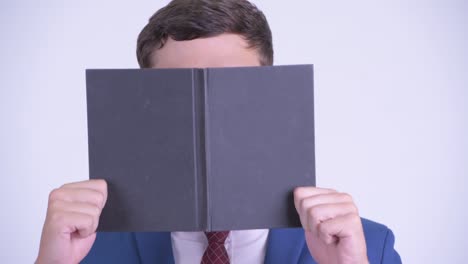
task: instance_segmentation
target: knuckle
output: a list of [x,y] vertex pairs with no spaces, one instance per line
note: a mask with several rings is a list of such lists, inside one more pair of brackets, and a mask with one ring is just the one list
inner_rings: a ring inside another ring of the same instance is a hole
[[59,225],[64,222],[64,217],[63,213],[56,211],[54,211],[49,213],[48,217],[52,223],[56,224],[60,224]]
[[296,187],[293,191],[293,193],[294,197],[299,199],[299,197],[300,199],[302,195],[302,191],[303,187]]
[[302,212],[306,211],[307,210],[306,206],[306,202],[305,199],[303,199],[299,201],[299,207]]
[[86,224],[87,222],[88,226],[93,226],[94,221],[94,217],[90,215],[87,215],[86,220]]
[[103,180],[102,179],[103,186],[106,191],[108,187],[107,181]]
[[317,225],[317,229],[318,233],[323,235],[328,233],[327,230],[327,225],[323,223],[321,223]]
[[94,216],[99,216],[101,212],[101,210],[98,206],[94,206],[92,207],[93,213],[92,211],[93,215]]
[[63,191],[59,188],[55,189],[54,189],[50,192],[49,197],[49,204],[52,201],[60,200],[62,198],[63,194],[62,195]]
[[355,214],[351,214],[349,218],[350,220],[353,224],[357,224],[361,223],[361,219],[360,219],[359,215]]
[[308,209],[308,216],[312,219],[318,218],[319,215],[321,210],[319,206],[315,206]]
[[87,216],[86,221],[86,223],[87,229],[88,227],[90,231],[94,231],[95,224],[96,222],[95,217],[91,216]]
[[309,197],[309,198],[302,199],[300,202],[300,207],[302,212],[307,213],[313,206],[313,202],[314,202],[313,198]]
[[60,208],[61,202],[58,200],[53,199],[55,200],[49,200],[48,210],[53,212],[58,210]]
[[345,201],[349,201],[352,202],[353,200],[353,198],[350,194],[346,193],[341,193],[340,195],[342,196]]
[[100,190],[107,191],[107,182],[105,180],[101,179],[99,179],[95,180],[95,183],[94,183]]
[[60,188],[60,189],[72,187],[77,184],[75,183],[67,183],[63,184]]
[[105,198],[104,194],[103,194],[100,192],[92,190],[90,190],[88,194],[87,192],[87,202],[92,205],[100,209],[100,211],[103,207],[104,202]]
[[98,206],[102,208],[104,205],[105,200],[105,196],[104,194],[99,192],[96,199],[97,199],[97,202]]

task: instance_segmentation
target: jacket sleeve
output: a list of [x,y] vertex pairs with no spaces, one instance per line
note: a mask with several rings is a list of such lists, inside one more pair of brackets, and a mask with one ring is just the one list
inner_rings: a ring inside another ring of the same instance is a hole
[[388,229],[384,243],[384,244],[381,263],[384,264],[401,264],[402,262],[400,257],[398,253],[394,248],[395,238],[393,232],[389,229]]

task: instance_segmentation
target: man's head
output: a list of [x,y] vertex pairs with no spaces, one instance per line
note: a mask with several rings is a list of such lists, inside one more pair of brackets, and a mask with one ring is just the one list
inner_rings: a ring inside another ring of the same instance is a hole
[[141,68],[217,67],[273,65],[273,52],[271,32],[265,17],[262,12],[249,2],[245,0],[174,0],[154,14],[139,35],[137,45],[137,58]]

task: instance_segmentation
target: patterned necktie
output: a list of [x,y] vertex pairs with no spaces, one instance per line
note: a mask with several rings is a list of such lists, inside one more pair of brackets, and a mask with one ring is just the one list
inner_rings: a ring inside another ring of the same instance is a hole
[[229,258],[226,250],[224,245],[225,241],[229,234],[229,231],[223,231],[219,232],[204,232],[208,240],[208,246],[204,253],[202,259],[201,264],[229,264]]

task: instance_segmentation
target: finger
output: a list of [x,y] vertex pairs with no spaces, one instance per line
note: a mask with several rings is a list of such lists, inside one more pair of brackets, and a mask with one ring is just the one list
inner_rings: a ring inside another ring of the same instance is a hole
[[302,214],[306,212],[312,207],[323,204],[347,203],[353,203],[353,198],[349,195],[350,194],[334,192],[336,193],[331,193],[321,194],[304,198],[299,203],[299,210]]
[[343,239],[352,238],[352,237],[363,233],[361,219],[357,214],[351,213],[350,214],[342,215],[323,222],[319,224],[318,229],[318,236],[324,243],[329,244],[335,243],[339,240]]
[[95,232],[97,228],[97,224],[94,217],[90,215],[82,213],[76,212],[72,212],[56,211],[48,215],[49,221],[49,227],[56,231],[60,233],[67,234],[71,234],[75,233],[82,237],[87,237]]
[[106,201],[106,197],[102,192],[87,188],[67,188],[64,187],[53,190],[50,194],[49,197],[49,203],[59,200],[70,202],[74,202],[91,203],[97,206],[102,209],[104,206]]
[[313,187],[298,187],[294,189],[294,201],[296,209],[297,210],[299,209],[299,205],[301,200],[305,198],[313,196],[322,194],[335,193],[336,191],[332,189],[319,188]]
[[[93,219],[93,230],[96,230],[98,225],[101,212],[101,208],[95,205],[90,203],[70,202],[59,200],[55,201],[49,205],[48,215],[60,214],[75,213],[83,214],[91,216]],[[59,225],[64,223],[58,222],[56,223],[51,223],[54,225]]]
[[300,203],[301,205],[303,199],[308,198],[312,196],[319,195],[323,194],[336,193],[336,191],[331,189],[319,188],[307,186],[303,187],[299,187],[295,188],[294,193],[294,202],[296,210],[299,215],[300,220],[301,224],[303,227],[307,225],[307,222],[305,218],[305,213],[301,210]]
[[48,211],[52,213],[55,212],[70,212],[81,213],[89,215],[98,219],[101,213],[101,208],[91,203],[73,202],[69,202],[60,200],[56,200],[58,201],[55,201],[49,205],[49,209]]
[[299,202],[298,208],[298,212],[300,216],[301,222],[305,227],[307,221],[307,216],[309,209],[313,207],[321,204],[344,203],[352,203],[353,201],[352,197],[348,194],[344,193],[332,192],[333,193],[328,193],[307,197],[303,199]]
[[106,198],[107,198],[107,184],[105,180],[101,179],[93,179],[89,180],[65,184],[60,188],[68,188],[73,189],[71,188],[86,189],[92,189],[99,192],[103,193]]
[[346,202],[348,203],[324,204],[314,206],[308,209],[306,216],[307,225],[306,225],[305,229],[311,231],[316,234],[318,233],[317,229],[318,229],[319,224],[325,221],[335,218],[339,216],[350,214],[357,214],[357,210],[356,206],[352,203]]

